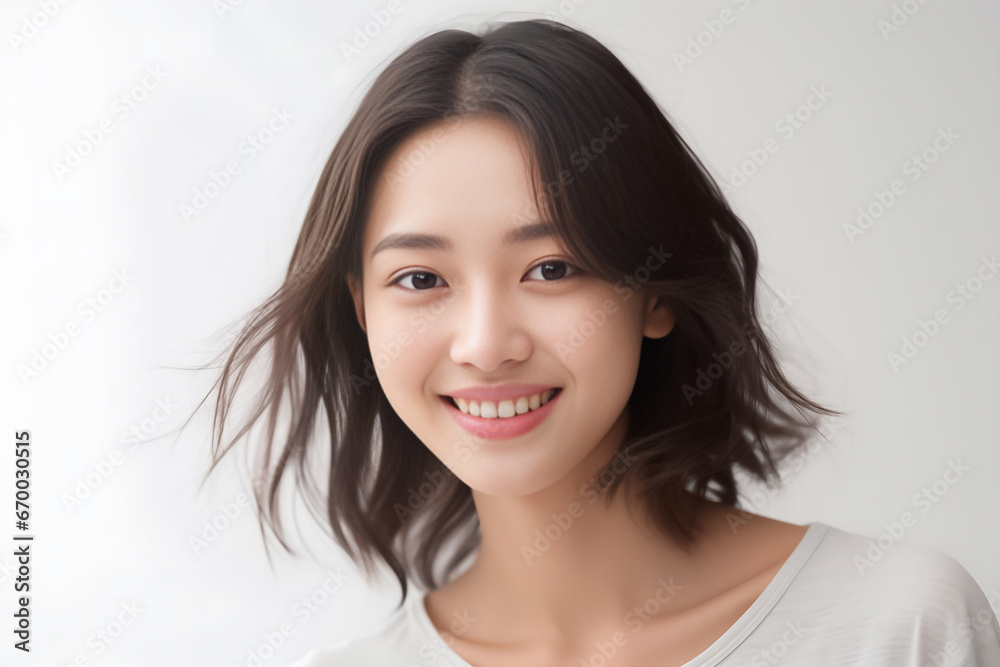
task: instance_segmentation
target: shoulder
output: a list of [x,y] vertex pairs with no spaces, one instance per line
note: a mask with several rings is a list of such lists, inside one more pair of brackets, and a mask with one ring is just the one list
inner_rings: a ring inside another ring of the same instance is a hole
[[[893,651],[893,656],[906,651],[913,664],[946,664],[933,661],[943,659],[948,663],[968,667],[1000,663],[1000,629],[995,610],[1000,607],[1000,594],[994,592],[993,604],[973,577],[955,558],[935,548],[902,541],[905,529],[872,537],[829,527],[800,574],[798,604],[812,606],[816,622],[828,629],[853,635],[859,647],[878,647]],[[805,595],[813,596],[814,602],[806,602]]]
[[415,616],[414,605],[422,599],[422,594],[416,591],[409,594],[403,606],[395,610],[372,631],[353,639],[330,645],[314,648],[289,667],[354,667],[361,664],[370,667],[396,667],[434,658],[439,648],[431,637],[424,632]]
[[953,557],[936,548],[904,541],[903,533],[891,534],[887,532],[875,537],[849,532],[830,526],[816,551],[815,557],[841,575],[840,583],[852,584],[857,588],[883,593],[894,593],[893,598],[913,602],[944,602],[948,599],[960,601],[981,595],[985,596],[968,571]]

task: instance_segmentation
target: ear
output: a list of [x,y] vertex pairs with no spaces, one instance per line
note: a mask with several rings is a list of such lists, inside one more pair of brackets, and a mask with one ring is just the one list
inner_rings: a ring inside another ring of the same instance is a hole
[[363,301],[363,297],[360,283],[353,274],[348,273],[347,278],[348,286],[353,300],[356,313],[360,326],[367,334],[364,312]]
[[646,304],[643,335],[650,338],[662,338],[671,332],[675,323],[675,316],[673,310],[667,302],[666,297],[648,291],[645,296]]

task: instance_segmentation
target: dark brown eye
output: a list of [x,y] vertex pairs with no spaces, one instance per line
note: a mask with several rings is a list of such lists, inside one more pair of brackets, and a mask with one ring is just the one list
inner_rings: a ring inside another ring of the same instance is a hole
[[549,260],[536,265],[531,272],[540,271],[541,281],[554,281],[559,280],[577,271],[578,270],[567,262],[556,260]]
[[418,271],[405,274],[391,283],[394,285],[412,277],[412,287],[403,287],[410,291],[425,291],[436,286],[438,276],[430,272],[422,271]]

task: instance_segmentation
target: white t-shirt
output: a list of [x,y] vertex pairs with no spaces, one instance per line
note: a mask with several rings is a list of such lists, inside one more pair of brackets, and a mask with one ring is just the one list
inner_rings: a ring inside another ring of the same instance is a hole
[[[814,522],[769,585],[737,622],[703,652],[680,667],[864,666],[869,667],[1000,667],[1000,627],[995,610],[1000,608],[1000,593],[993,591],[990,600],[959,561],[932,548],[895,541],[886,535],[879,541]],[[423,593],[413,592],[380,629],[364,637],[335,646],[311,650],[291,667],[385,667],[472,666],[450,648],[427,616]]]

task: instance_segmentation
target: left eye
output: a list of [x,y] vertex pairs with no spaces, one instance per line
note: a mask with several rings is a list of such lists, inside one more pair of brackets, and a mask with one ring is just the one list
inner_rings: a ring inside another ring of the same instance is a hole
[[548,260],[537,265],[528,273],[530,274],[536,271],[541,270],[542,275],[547,276],[548,279],[542,279],[545,281],[559,280],[567,275],[571,275],[577,271],[576,267],[566,262],[557,260]]
[[[567,262],[556,260],[549,260],[538,264],[529,271],[528,276],[535,272],[540,272],[541,280],[545,282],[553,282],[578,272],[577,268]],[[414,271],[403,275],[392,281],[390,285],[402,284],[406,280],[411,280],[411,286],[403,288],[408,291],[425,291],[438,286],[436,281],[441,278],[430,271]]]

